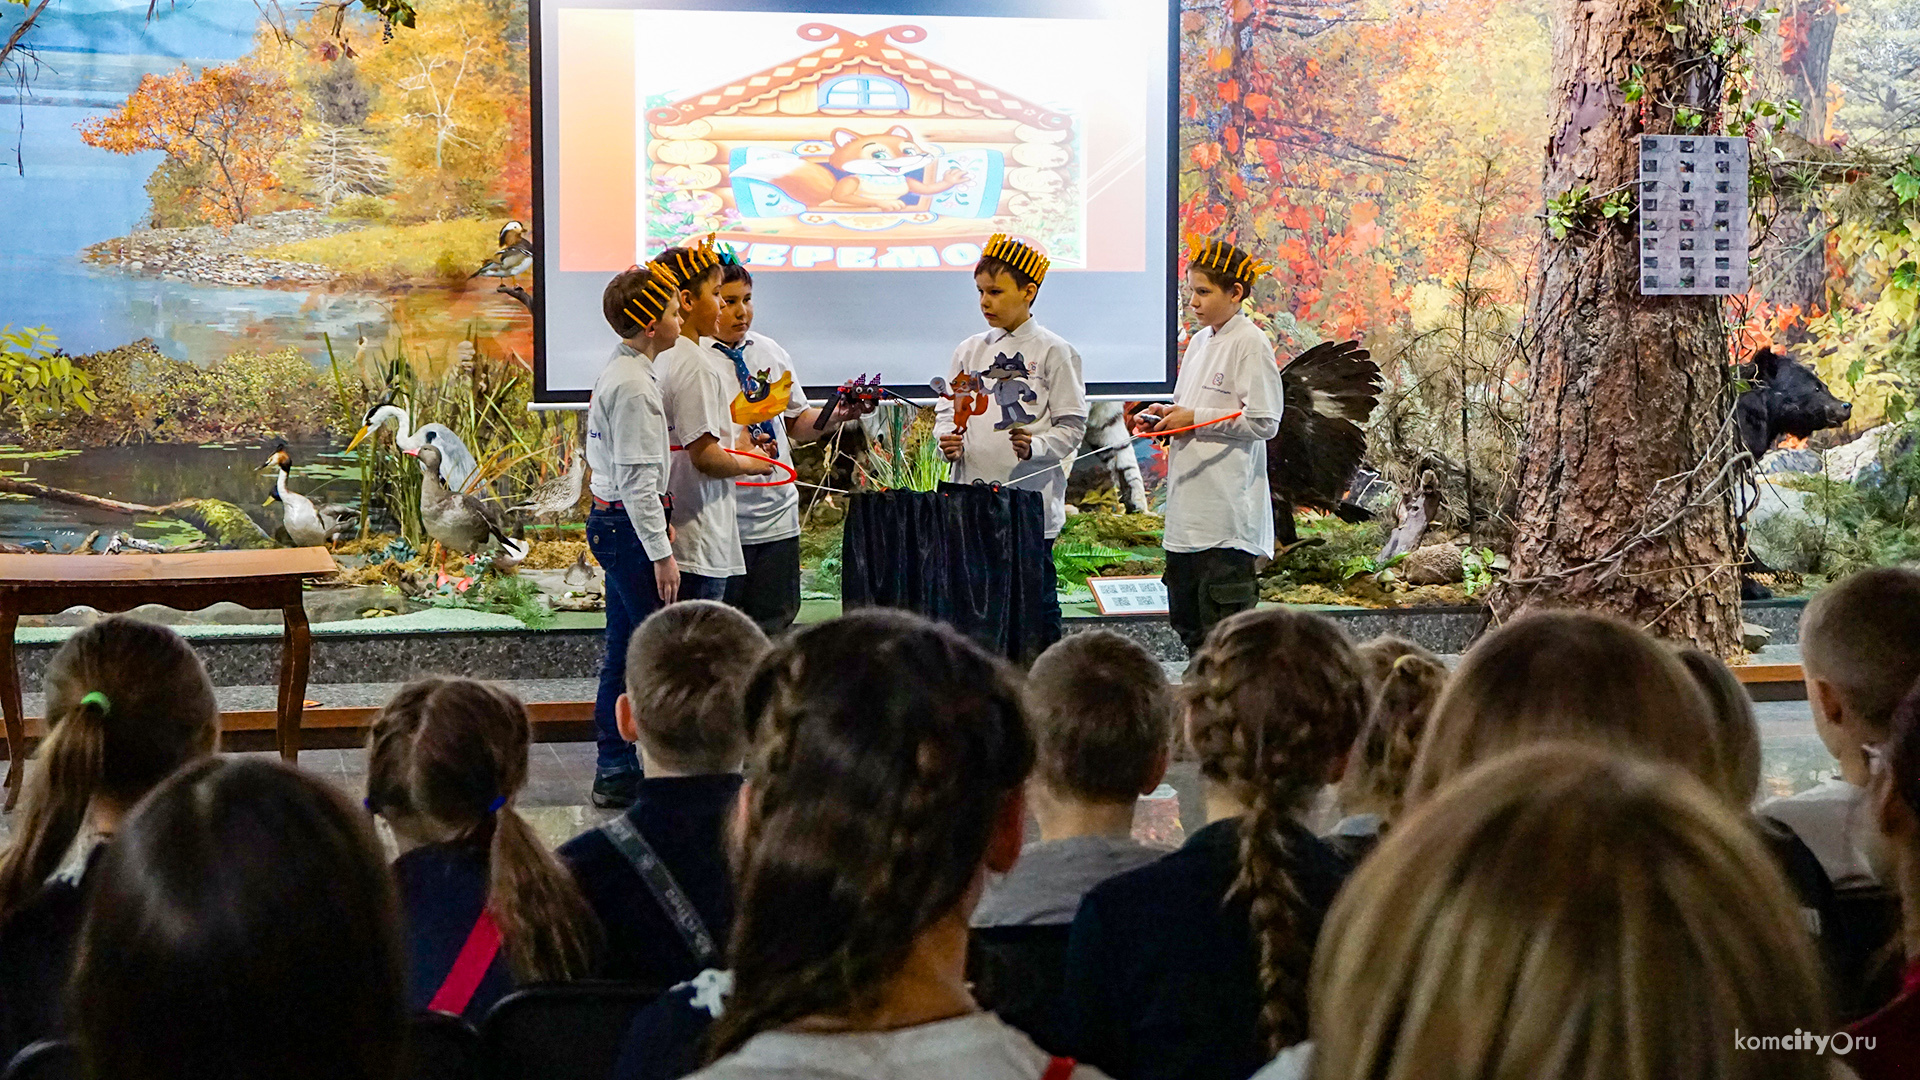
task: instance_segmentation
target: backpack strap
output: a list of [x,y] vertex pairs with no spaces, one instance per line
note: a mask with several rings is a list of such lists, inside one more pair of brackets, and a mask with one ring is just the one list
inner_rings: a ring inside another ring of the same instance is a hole
[[650,845],[624,813],[614,817],[601,826],[600,830],[628,862],[646,885],[660,908],[664,911],[701,967],[713,967],[720,957],[713,938],[694,904]]
[[501,934],[490,912],[483,908],[443,982],[427,1006],[429,1010],[458,1016],[464,1013],[490,968],[502,944]]
[[1041,1080],[1069,1080],[1078,1065],[1074,1058],[1056,1056],[1051,1058]]

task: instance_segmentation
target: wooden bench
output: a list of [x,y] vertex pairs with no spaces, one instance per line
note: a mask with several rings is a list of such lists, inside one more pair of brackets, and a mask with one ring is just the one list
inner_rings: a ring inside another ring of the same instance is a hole
[[158,604],[182,610],[197,610],[223,601],[258,610],[279,608],[285,617],[275,743],[284,760],[296,761],[300,743],[300,724],[309,666],[311,634],[303,602],[303,587],[306,581],[335,573],[338,566],[324,547],[152,555],[0,555],[0,705],[3,709],[9,761],[4,809],[13,810],[22,786],[26,748],[22,694],[16,662],[15,636],[20,616],[54,614],[82,604],[104,612],[122,612],[144,604]]
[[1737,665],[1731,669],[1746,688],[1750,697],[1758,702],[1807,700],[1804,674],[1800,664],[1794,663]]

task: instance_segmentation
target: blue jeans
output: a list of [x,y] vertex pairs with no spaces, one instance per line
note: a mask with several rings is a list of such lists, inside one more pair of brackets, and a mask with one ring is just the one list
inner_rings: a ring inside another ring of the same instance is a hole
[[678,600],[701,600],[724,601],[729,578],[714,578],[682,571],[679,584]]
[[587,545],[605,574],[606,630],[606,651],[600,671],[594,714],[597,750],[596,774],[604,775],[640,769],[636,751],[618,732],[614,703],[625,690],[625,666],[628,644],[634,631],[644,619],[661,606],[652,565],[624,509],[606,510],[592,509],[587,524]]

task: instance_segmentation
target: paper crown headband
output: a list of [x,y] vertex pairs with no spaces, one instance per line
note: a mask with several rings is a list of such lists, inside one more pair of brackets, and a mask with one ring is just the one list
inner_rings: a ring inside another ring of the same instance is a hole
[[1043,283],[1051,261],[1028,245],[1005,234],[993,234],[982,251],[983,256],[1001,261],[1029,277],[1037,284]]
[[1225,274],[1251,288],[1256,280],[1274,269],[1272,264],[1257,260],[1237,247],[1222,241],[1202,238],[1196,235],[1188,235],[1190,265],[1204,268]]
[[630,299],[626,307],[626,314],[643,328],[652,324],[662,317],[675,296],[674,286],[675,282],[671,271],[657,263],[651,263],[638,269],[649,271],[638,295]]
[[710,234],[696,242],[668,249],[655,261],[655,265],[664,266],[673,277],[676,284],[683,287],[690,282],[696,280],[723,262],[722,254],[715,244],[715,234]]

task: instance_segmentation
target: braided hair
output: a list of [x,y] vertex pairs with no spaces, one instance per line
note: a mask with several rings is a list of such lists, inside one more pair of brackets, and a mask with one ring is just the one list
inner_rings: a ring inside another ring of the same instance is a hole
[[1312,950],[1302,931],[1303,901],[1287,868],[1295,860],[1282,825],[1324,785],[1334,764],[1350,749],[1367,713],[1369,684],[1365,668],[1345,634],[1328,619],[1309,613],[1275,609],[1240,612],[1217,624],[1195,656],[1182,688],[1188,709],[1191,738],[1203,777],[1221,786],[1251,811],[1240,828],[1240,869],[1228,898],[1248,902],[1262,999],[1259,1021],[1261,1037],[1273,1053],[1307,1037],[1306,992]]
[[879,1006],[883,985],[902,968],[922,932],[954,912],[973,887],[1007,799],[1022,787],[1035,752],[1008,667],[950,629],[900,612],[869,610],[806,629],[779,644],[762,663],[745,691],[745,716],[754,744],[747,766],[749,798],[741,843],[731,958],[735,989],[711,1036],[710,1055],[716,1059],[759,1033],[814,1014],[856,1015]]
[[489,877],[486,906],[498,926],[511,968],[520,982],[578,979],[590,973],[600,941],[600,926],[570,873],[543,845],[509,802],[527,779],[530,725],[524,704],[507,690],[474,679],[427,676],[404,685],[375,718],[369,732],[368,808],[391,817],[418,816],[453,843],[472,845],[485,851]]

